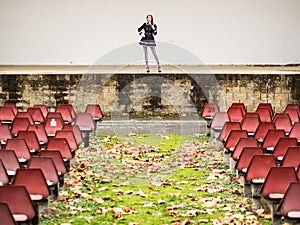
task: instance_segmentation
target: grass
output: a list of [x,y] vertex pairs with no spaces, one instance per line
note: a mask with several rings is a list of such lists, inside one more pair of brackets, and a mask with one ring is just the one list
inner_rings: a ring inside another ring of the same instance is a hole
[[[241,187],[235,180],[234,176],[228,174],[228,169],[224,166],[219,158],[221,154],[213,149],[210,140],[205,137],[200,139],[194,136],[170,135],[154,135],[114,136],[101,135],[91,139],[92,148],[83,150],[78,156],[78,165],[72,169],[66,179],[66,186],[61,189],[59,199],[50,202],[50,215],[41,217],[41,224],[108,224],[150,224],[218,224],[227,224],[234,221],[236,225],[257,222],[264,224],[269,224],[270,220],[258,217],[249,211],[251,201],[243,197]],[[167,170],[156,170],[155,164],[163,168],[167,164]],[[135,163],[142,163],[143,166],[136,166]],[[178,166],[171,166],[179,161]],[[183,151],[175,151],[179,148]],[[184,162],[180,161],[185,157]]]

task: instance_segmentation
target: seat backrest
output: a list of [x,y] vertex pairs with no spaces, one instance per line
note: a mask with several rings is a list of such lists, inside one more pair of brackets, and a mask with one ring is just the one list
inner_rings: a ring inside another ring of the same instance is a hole
[[68,160],[68,161],[72,159],[72,154],[71,149],[66,139],[64,138],[52,138],[50,139],[49,139],[47,144],[46,146],[46,150],[56,150],[60,151],[62,156],[63,156],[64,160]]
[[263,155],[263,151],[261,147],[244,147],[242,151],[239,158],[238,159],[235,167],[239,172],[244,173],[247,171],[249,164],[251,160],[254,155]]
[[294,167],[296,169],[298,168],[300,161],[300,146],[296,146],[298,147],[288,147],[286,152],[281,162],[281,166],[288,167]]
[[35,132],[38,139],[40,145],[46,144],[48,142],[48,138],[45,128],[43,124],[36,124],[28,126],[27,130],[29,131],[33,131]]
[[247,112],[246,108],[244,104],[245,103],[235,103],[235,102],[231,104],[231,107],[237,107],[241,109],[242,111],[243,116],[245,116]]
[[259,147],[257,140],[254,138],[240,138],[233,151],[231,155],[231,156],[234,160],[238,160],[239,157],[242,151],[245,147]]
[[44,118],[46,118],[48,113],[48,110],[46,105],[42,104],[36,104],[32,107],[36,108],[40,108],[40,109],[42,112]]
[[1,144],[6,144],[7,139],[11,139],[12,137],[8,124],[0,124],[0,136]]
[[25,140],[24,139],[14,138],[12,139],[8,139],[6,144],[5,149],[10,150],[16,151],[15,152],[20,162],[24,162],[30,159],[31,157],[30,151],[28,146]]
[[0,159],[2,160],[3,164],[6,169],[8,175],[11,176],[15,175],[16,170],[21,167],[20,166],[16,153],[12,150],[0,150]]
[[16,116],[16,113],[17,115],[18,109],[15,103],[5,103],[4,106],[6,108],[11,108]]
[[63,130],[60,130],[56,131],[56,133],[54,137],[57,138],[65,138],[67,141],[69,145],[72,150],[77,150],[78,148],[78,147],[73,131]]
[[257,128],[255,132],[254,137],[255,138],[260,142],[262,142],[264,139],[268,131],[272,129],[273,130],[275,129],[275,125],[274,122],[260,122],[260,123]]
[[31,114],[28,112],[18,112],[15,117],[16,118],[27,118],[29,120],[30,124],[34,124],[34,121]]
[[78,125],[81,131],[93,131],[95,128],[95,124],[91,114],[87,113],[78,113],[75,120],[75,125]]
[[247,171],[245,175],[245,178],[248,182],[258,184],[262,184],[264,181],[271,167],[276,167],[277,165],[275,157],[272,155],[254,155],[251,160],[248,167]]
[[239,122],[232,122],[228,121],[227,123],[226,121],[223,127],[222,131],[221,131],[219,136],[218,139],[219,140],[223,142],[224,141],[226,141],[231,130],[241,130],[241,126]]
[[263,141],[262,146],[264,150],[269,152],[273,152],[274,149],[279,139],[285,137],[285,131],[281,129],[280,130],[276,129],[275,130],[271,129],[269,129]]
[[229,107],[227,111],[229,119],[229,120],[233,122],[241,122],[243,118],[243,113],[241,108],[239,107],[230,107],[230,109]]
[[46,157],[34,157],[29,161],[28,166],[28,168],[36,168],[41,169],[46,179],[49,186],[55,185],[59,182],[58,173],[52,158]]
[[45,120],[45,118],[42,112],[41,108],[35,107],[30,107],[27,109],[27,113],[28,111],[31,115],[34,122],[34,124],[43,124]]
[[[54,136],[57,130],[62,130],[62,129],[64,125],[64,124],[63,120],[59,117],[54,117],[56,116],[52,117],[51,115],[48,115],[45,121],[45,130],[47,134],[47,136]],[[50,114],[49,112],[48,114]]]
[[259,117],[244,117],[241,123],[241,126],[242,130],[246,130],[248,133],[248,135],[254,136],[255,132],[256,131],[259,124],[260,124],[260,120]]
[[257,108],[256,111],[257,114],[258,112],[260,119],[260,121],[263,122],[271,122],[272,120],[272,116],[271,111],[267,108]]
[[260,192],[263,197],[267,199],[278,200],[282,199],[288,187],[291,182],[297,182],[298,179],[296,173],[295,168],[291,167],[271,167],[268,173],[264,183]]
[[285,138],[280,138],[274,148],[273,154],[277,160],[281,161],[286,153],[287,149],[290,147],[295,147],[299,144],[298,143],[296,138],[283,137]]
[[248,134],[246,130],[231,130],[226,141],[224,145],[224,147],[227,151],[231,151],[232,152],[236,146],[240,138],[248,138]]
[[36,215],[36,210],[27,190],[26,187],[22,186],[0,186],[0,202],[5,203],[7,204],[12,213],[14,217],[17,222],[28,221],[32,220]]
[[69,108],[65,106],[59,106],[55,109],[55,113],[56,112],[60,113],[65,124],[66,123],[71,123],[73,122],[73,118]]
[[40,146],[38,138],[35,132],[36,131],[31,131],[28,130],[24,131],[19,131],[17,137],[18,138],[23,139],[27,142],[26,143],[30,150],[30,152],[35,152],[40,151]]
[[78,146],[83,142],[83,138],[82,134],[78,125],[66,124],[65,124],[63,128],[63,130],[65,130],[72,131],[74,135]]
[[99,104],[89,104],[86,106],[85,113],[90,113],[92,116],[94,120],[101,120],[103,118],[103,114],[101,108]]
[[296,182],[292,182],[289,186],[285,193],[285,194],[277,210],[282,216],[290,218],[300,218],[300,203],[299,205],[300,199],[300,183]]
[[291,120],[293,125],[295,122],[299,122],[299,115],[300,117],[298,109],[288,108],[284,110],[284,113],[289,115],[289,116]]
[[295,103],[291,103],[287,104],[287,105],[285,109],[285,110],[288,109],[296,109],[299,113],[300,115],[300,105]]
[[273,108],[271,103],[259,103],[257,107],[257,109],[263,108],[267,108],[269,111],[272,117],[274,113],[273,112]]
[[278,117],[274,120],[274,121],[276,129],[282,129],[288,134],[290,131],[292,127],[292,122],[289,116],[285,117],[280,117],[282,116]]
[[202,111],[201,116],[201,117],[205,119],[210,120],[214,117],[217,112],[219,112],[219,107],[217,103],[205,103],[205,104]]
[[15,118],[12,123],[11,130],[12,136],[16,136],[19,131],[22,130],[27,130],[27,129],[30,124],[30,120],[29,122],[28,118]]
[[12,108],[8,107],[0,107],[0,119],[1,123],[10,123],[8,124],[12,123],[15,117],[15,114]]
[[75,120],[76,114],[75,110],[72,104],[60,104],[59,107],[63,107],[68,108],[71,114],[73,120],[74,118]]
[[213,118],[211,123],[211,127],[212,129],[217,131],[221,131],[225,123],[225,122],[229,121],[229,118],[227,112],[217,112]]
[[14,219],[12,214],[7,204],[5,203],[0,202],[0,224],[3,225],[17,225],[17,224]]
[[0,158],[0,186],[1,186],[5,185],[9,183],[9,178],[5,167],[4,164]]
[[47,199],[50,194],[46,179],[41,169],[39,168],[28,168],[26,169],[19,169],[17,170],[13,180],[12,185],[23,186],[25,186],[30,196],[33,201],[35,200],[39,201],[45,199]]
[[53,162],[54,163],[56,168],[58,172],[58,174],[62,175],[66,173],[67,171],[67,169],[63,160],[63,158],[60,152],[60,151],[51,150],[53,151],[46,150],[44,150],[40,152],[39,157],[47,157],[52,158]]
[[289,134],[289,137],[292,137],[297,138],[298,141],[300,141],[300,122],[295,122],[297,123],[294,123]]

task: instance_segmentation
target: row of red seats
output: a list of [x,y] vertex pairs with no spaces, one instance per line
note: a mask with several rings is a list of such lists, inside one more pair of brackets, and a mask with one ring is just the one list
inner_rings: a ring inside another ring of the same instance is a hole
[[299,108],[299,104],[288,104],[283,113],[274,114],[271,104],[267,103],[259,104],[255,112],[248,113],[245,109],[244,103],[235,103],[229,108],[227,112],[219,112],[215,103],[212,106],[213,115],[205,119],[211,120],[211,128],[220,132],[218,139],[223,143],[225,163],[230,159],[230,167],[232,172],[237,171],[238,176],[243,178],[244,193],[246,197],[252,197],[254,211],[261,206],[261,198],[264,198],[271,206],[273,224],[281,224],[283,217],[286,221],[300,223],[300,207],[299,203],[300,199],[300,148],[299,143],[300,137]]
[[[39,205],[42,203],[47,205],[49,195],[51,194],[57,197],[59,187],[64,184],[64,175],[70,168],[70,160],[74,158],[75,152],[83,141],[82,133],[91,133],[95,128],[95,122],[101,120],[102,114],[100,106],[94,105],[88,105],[85,112],[76,114],[71,105],[65,106],[57,107],[56,112],[49,112],[44,110],[44,114],[38,118],[34,115],[41,114],[42,108],[47,109],[44,105],[36,105],[32,111],[29,107],[27,112],[19,112],[13,104],[8,104],[0,108],[9,108],[8,112],[13,111],[14,116],[10,122],[3,114],[6,109],[0,113],[1,120],[0,129],[1,148],[0,153],[0,224],[16,224],[16,222],[29,222],[32,224],[39,224]],[[74,112],[72,120],[67,120],[64,114],[69,115],[72,110]],[[101,117],[96,117],[95,112],[95,108],[100,109]]]

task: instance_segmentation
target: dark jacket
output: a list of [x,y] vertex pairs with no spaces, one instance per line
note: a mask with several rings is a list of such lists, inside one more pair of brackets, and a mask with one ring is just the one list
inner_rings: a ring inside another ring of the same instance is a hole
[[152,27],[149,23],[145,23],[140,27],[139,26],[138,31],[140,35],[144,35],[143,36],[139,43],[140,45],[149,46],[156,46],[155,40],[154,39],[154,35],[158,34],[157,33],[157,26],[155,23]]

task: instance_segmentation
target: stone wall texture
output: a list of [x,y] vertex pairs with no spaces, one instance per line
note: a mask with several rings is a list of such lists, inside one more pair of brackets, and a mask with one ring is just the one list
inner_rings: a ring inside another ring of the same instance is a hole
[[249,112],[254,111],[259,103],[264,102],[272,103],[275,112],[282,112],[288,103],[299,103],[300,95],[300,75],[270,75],[220,74],[216,75],[208,74],[155,74],[151,75],[147,74],[118,74],[108,75],[101,74],[43,75],[0,75],[0,104],[7,102],[16,103],[19,110],[25,110],[30,106],[37,104],[46,104],[51,112],[58,105],[64,103],[72,103],[78,112],[84,111],[86,104],[91,103],[96,103],[100,104],[105,116],[116,115],[179,115],[179,116],[199,114],[202,110],[203,106],[206,102],[218,102],[222,111],[226,110],[233,102],[243,102]]

